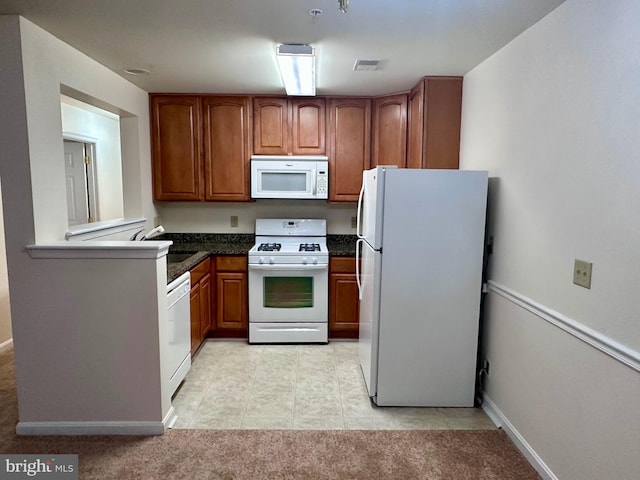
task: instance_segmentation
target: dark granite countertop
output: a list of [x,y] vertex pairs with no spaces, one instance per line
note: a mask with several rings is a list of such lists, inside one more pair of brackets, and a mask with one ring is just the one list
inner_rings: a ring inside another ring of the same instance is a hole
[[[200,251],[196,252],[185,260],[181,262],[173,263],[167,263],[167,285],[186,272],[192,269],[211,255],[211,252],[207,251]],[[172,253],[184,253],[182,252],[169,252]],[[183,252],[187,254],[191,252]]]
[[355,235],[345,235],[327,234],[327,246],[330,256],[339,257],[351,257],[355,256],[355,246],[357,238]]
[[[216,234],[194,233],[166,233],[153,238],[153,240],[170,240],[174,242],[169,249],[169,254],[180,253],[193,253],[192,256],[181,262],[167,264],[167,283],[169,283],[187,271],[193,268],[210,256],[225,255],[246,255],[255,243],[255,234]],[[330,256],[347,257],[355,255],[356,235],[344,235],[328,234],[327,239],[327,245]]]
[[167,284],[187,271],[191,270],[201,262],[210,256],[223,255],[246,255],[253,246],[255,242],[255,236],[252,234],[218,234],[196,233],[167,233],[153,238],[153,240],[172,240],[174,244],[170,246],[169,254],[180,253],[193,253],[192,256],[181,262],[167,264]]

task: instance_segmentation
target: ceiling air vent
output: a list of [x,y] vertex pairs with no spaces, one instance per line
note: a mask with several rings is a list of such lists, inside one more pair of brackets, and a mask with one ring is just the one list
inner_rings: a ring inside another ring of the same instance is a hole
[[354,70],[357,71],[369,71],[378,70],[379,60],[361,60],[357,59],[354,66]]

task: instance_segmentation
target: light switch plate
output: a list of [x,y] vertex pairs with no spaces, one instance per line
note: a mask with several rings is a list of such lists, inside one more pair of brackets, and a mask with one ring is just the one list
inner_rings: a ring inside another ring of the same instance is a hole
[[357,217],[353,216],[355,217],[351,217],[351,228],[355,229],[356,227],[357,229]]
[[573,283],[588,289],[590,289],[591,283],[592,267],[592,263],[577,259],[575,259],[573,277]]
[[230,216],[230,226],[233,227],[238,227],[238,216],[233,215],[235,216]]

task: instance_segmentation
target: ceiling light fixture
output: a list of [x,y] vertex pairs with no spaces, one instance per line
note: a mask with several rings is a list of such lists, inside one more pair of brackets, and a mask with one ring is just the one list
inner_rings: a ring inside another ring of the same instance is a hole
[[338,0],[339,10],[344,13],[348,13],[347,12],[349,5],[349,0]]
[[280,72],[283,80],[287,95],[315,96],[315,49],[309,45],[287,44],[282,44],[277,47],[276,56]]

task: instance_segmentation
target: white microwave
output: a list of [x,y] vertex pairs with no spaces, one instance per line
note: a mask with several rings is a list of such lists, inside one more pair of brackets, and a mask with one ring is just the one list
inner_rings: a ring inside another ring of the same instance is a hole
[[251,198],[307,199],[328,199],[328,156],[272,156],[252,155],[251,160]]

